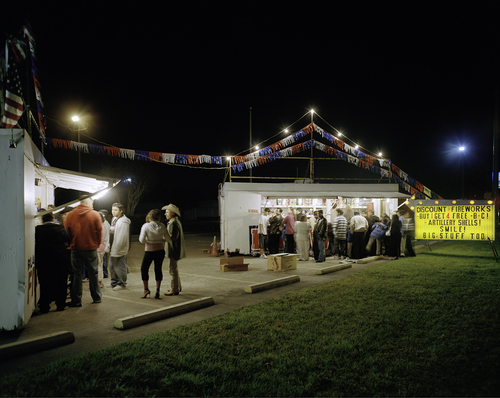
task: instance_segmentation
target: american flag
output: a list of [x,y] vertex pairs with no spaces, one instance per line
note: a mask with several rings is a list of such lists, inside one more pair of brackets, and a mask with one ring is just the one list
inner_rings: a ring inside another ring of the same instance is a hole
[[23,111],[23,103],[21,85],[17,66],[14,54],[9,54],[6,50],[6,57],[8,57],[8,61],[5,86],[5,108],[1,128],[10,128],[16,126],[18,121],[22,115]]

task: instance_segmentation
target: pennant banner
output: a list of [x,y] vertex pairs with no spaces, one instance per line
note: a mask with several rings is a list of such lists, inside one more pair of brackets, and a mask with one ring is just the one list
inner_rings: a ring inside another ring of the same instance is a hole
[[[236,173],[255,168],[264,164],[297,154],[314,148],[342,160],[394,182],[400,185],[401,189],[418,198],[441,198],[436,194],[411,177],[387,159],[380,159],[364,153],[340,140],[316,125],[312,123],[302,129],[269,146],[244,156],[237,156],[231,157],[232,161],[231,170]],[[91,145],[56,139],[47,139],[51,147],[76,150],[79,148],[84,153],[106,154],[110,156],[116,156],[132,160],[155,161],[163,163],[185,165],[198,165],[203,164],[222,165],[222,157],[206,155],[189,155],[152,152]],[[317,133],[323,138],[336,145],[340,150],[313,139],[300,143],[296,142],[314,132]]]

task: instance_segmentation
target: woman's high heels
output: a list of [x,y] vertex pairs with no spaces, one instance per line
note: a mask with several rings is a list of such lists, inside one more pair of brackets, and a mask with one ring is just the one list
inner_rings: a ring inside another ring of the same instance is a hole
[[157,288],[156,293],[154,297],[156,299],[160,299],[160,289],[158,289]]
[[144,293],[143,296],[140,297],[144,299],[147,298],[147,296],[151,294],[151,291],[148,289],[144,289]]

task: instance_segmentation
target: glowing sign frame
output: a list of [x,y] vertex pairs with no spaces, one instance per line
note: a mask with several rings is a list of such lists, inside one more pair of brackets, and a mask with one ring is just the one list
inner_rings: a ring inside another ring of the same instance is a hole
[[469,240],[482,241],[495,240],[495,202],[492,200],[419,200],[409,200],[409,205],[415,216],[415,239],[428,240]]

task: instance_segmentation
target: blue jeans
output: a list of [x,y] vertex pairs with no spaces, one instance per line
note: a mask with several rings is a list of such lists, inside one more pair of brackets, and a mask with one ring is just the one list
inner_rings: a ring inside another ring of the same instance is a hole
[[108,276],[108,261],[109,255],[108,253],[104,253],[103,260],[103,274],[104,278],[107,278]]
[[325,260],[325,240],[317,240],[318,250],[318,256],[317,261],[321,261],[324,262]]
[[77,304],[82,304],[82,286],[83,272],[85,267],[87,277],[89,280],[89,287],[91,296],[94,301],[98,301],[101,300],[102,294],[98,280],[98,259],[96,250],[71,250],[71,262],[73,273],[73,280],[70,294],[72,303]]

